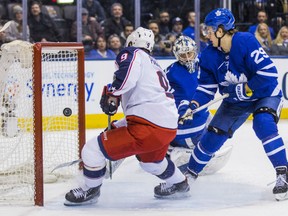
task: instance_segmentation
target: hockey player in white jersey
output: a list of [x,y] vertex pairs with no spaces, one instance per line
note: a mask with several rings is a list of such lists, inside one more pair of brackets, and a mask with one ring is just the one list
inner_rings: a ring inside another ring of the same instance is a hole
[[[177,61],[171,64],[165,71],[170,84],[173,90],[176,105],[180,112],[191,101],[198,85],[197,77],[199,72],[198,65],[198,57],[197,46],[194,40],[187,36],[181,36],[174,41],[173,52],[177,60]],[[187,171],[188,162],[192,151],[200,140],[203,134],[207,129],[207,125],[212,117],[207,108],[193,115],[193,119],[188,119],[178,124],[177,132],[176,136],[171,143],[167,154],[170,158],[180,169],[183,173]],[[211,174],[216,172],[226,164],[231,154],[232,146],[225,146],[215,153],[213,158],[201,173],[202,174]]]
[[167,198],[184,197],[189,195],[189,185],[186,178],[171,160],[165,158],[166,153],[170,142],[174,139],[176,132],[178,116],[173,96],[169,91],[170,87],[165,74],[154,58],[150,56],[154,43],[154,36],[152,31],[139,26],[127,39],[126,47],[118,55],[116,59],[116,64],[117,68],[114,74],[114,80],[111,85],[104,86],[102,97],[100,103],[102,110],[108,115],[114,115],[117,111],[120,100],[126,118],[121,120],[122,124],[116,128],[111,130],[102,132],[99,136],[93,138],[84,145],[81,155],[84,165],[83,170],[84,180],[85,184],[68,192],[65,197],[66,199],[65,205],[83,205],[97,202],[100,195],[100,190],[106,171],[106,158],[113,161],[128,157],[132,155],[136,155],[142,169],[150,173],[165,181],[154,188],[154,196],[157,198]]

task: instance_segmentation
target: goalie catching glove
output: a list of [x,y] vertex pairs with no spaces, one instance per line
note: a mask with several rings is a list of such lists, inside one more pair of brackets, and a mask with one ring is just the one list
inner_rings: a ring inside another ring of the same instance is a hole
[[238,101],[242,101],[249,100],[251,97],[253,93],[251,89],[248,87],[247,83],[241,83],[237,84],[233,84],[228,86],[223,89],[223,93],[229,93],[229,98],[228,96],[227,100],[233,102]]
[[198,106],[195,102],[190,102],[187,100],[182,100],[178,108],[179,119],[178,122],[180,124],[189,124],[193,119],[193,110],[194,110],[199,107]]
[[101,108],[104,113],[108,115],[112,116],[117,113],[117,110],[119,106],[120,102],[120,98],[112,95],[112,91],[110,91],[111,85],[112,84],[109,84],[105,86],[104,85],[101,98],[100,103]]

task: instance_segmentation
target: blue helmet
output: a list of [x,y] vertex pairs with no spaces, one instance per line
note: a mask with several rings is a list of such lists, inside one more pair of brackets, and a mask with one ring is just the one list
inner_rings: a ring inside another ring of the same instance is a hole
[[210,26],[212,27],[214,32],[217,30],[220,25],[223,25],[224,29],[225,30],[227,31],[235,28],[235,19],[231,11],[225,8],[219,8],[212,11],[205,17],[205,21],[204,22],[206,26]]

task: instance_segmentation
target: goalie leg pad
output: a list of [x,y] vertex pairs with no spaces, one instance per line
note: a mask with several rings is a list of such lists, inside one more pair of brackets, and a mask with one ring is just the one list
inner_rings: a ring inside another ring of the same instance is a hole
[[[232,152],[232,145],[226,146],[224,145],[218,150],[204,168],[199,174],[200,175],[205,175],[214,173],[218,171],[224,167],[227,163],[229,159]],[[178,147],[174,147],[170,154],[170,158],[181,171],[183,173],[185,173],[189,164],[189,160],[193,150],[191,149],[184,148]]]

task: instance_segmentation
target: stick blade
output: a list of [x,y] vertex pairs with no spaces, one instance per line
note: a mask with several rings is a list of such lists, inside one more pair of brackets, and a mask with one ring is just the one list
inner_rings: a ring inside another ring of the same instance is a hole
[[79,160],[70,161],[72,162],[63,163],[55,167],[51,172],[52,173],[56,170],[60,168],[71,166],[78,163],[82,162],[82,159],[77,159]]

